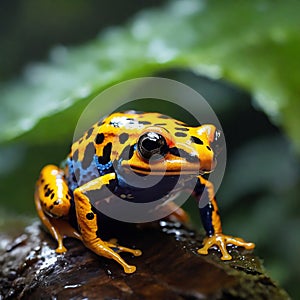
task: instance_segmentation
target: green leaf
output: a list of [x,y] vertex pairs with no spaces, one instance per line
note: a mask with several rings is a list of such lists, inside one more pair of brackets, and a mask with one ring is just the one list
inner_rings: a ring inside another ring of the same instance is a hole
[[[139,14],[126,26],[107,30],[94,40],[83,46],[68,48],[61,46],[52,49],[48,62],[31,65],[26,69],[23,77],[0,87],[1,99],[0,124],[1,128],[0,137],[1,142],[10,140],[30,131],[29,137],[38,139],[42,142],[63,138],[72,131],[79,113],[92,97],[107,87],[122,80],[141,76],[148,76],[168,69],[181,67],[206,76],[224,79],[240,86],[252,93],[257,107],[263,109],[274,122],[282,127],[291,138],[300,153],[300,103],[299,99],[300,89],[300,37],[299,33],[300,21],[298,13],[300,9],[300,1],[269,1],[265,0],[247,1],[235,0],[215,1],[184,0],[186,1],[171,1],[164,9],[153,9]],[[114,106],[109,100],[103,104],[103,108]]]

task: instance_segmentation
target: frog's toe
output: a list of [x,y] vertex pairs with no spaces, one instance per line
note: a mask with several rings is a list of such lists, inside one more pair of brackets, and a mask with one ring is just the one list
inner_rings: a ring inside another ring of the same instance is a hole
[[[107,246],[112,249],[116,252],[118,253],[123,252],[127,252],[133,254],[135,256],[140,256],[142,253],[142,251],[138,249],[133,249],[121,246],[117,244],[115,239],[112,239],[107,242],[105,242],[106,246]],[[114,243],[111,242],[114,241]]]
[[243,247],[248,250],[250,250],[254,248],[255,246],[255,244],[251,242],[245,242],[243,239],[239,238],[235,238],[228,236],[227,235],[227,239],[226,244],[232,244],[236,246]]
[[207,255],[208,253],[208,249],[214,245],[214,240],[210,237],[206,237],[203,241],[203,247],[199,249],[198,250],[197,252],[202,255]]
[[221,250],[222,253],[221,260],[226,261],[227,260],[231,260],[232,258],[233,257],[229,254],[227,250],[223,251]]
[[125,265],[124,267],[123,265],[124,271],[125,273],[130,274],[135,272],[136,270],[136,266],[130,265]]
[[243,241],[241,245],[236,245],[239,246],[246,248],[244,249],[251,250],[255,248],[255,244],[251,242],[247,242]]
[[55,252],[59,254],[67,252],[67,250],[63,245],[60,245],[56,248]]
[[197,250],[198,253],[202,255],[207,255],[208,254],[208,250],[203,247],[203,248]]
[[247,242],[243,244],[245,245],[243,247],[248,250],[251,250],[255,248],[255,244],[251,242]]
[[142,255],[142,251],[137,249],[131,249],[133,250],[132,254],[135,256],[141,256]]
[[112,248],[116,248],[117,250],[117,252],[127,252],[133,254],[135,256],[140,256],[142,253],[142,251],[138,249],[133,249],[120,246],[116,246]]

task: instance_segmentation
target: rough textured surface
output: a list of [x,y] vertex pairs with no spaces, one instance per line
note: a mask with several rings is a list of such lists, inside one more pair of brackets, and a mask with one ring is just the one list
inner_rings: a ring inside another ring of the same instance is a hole
[[57,255],[54,251],[56,245],[52,238],[41,229],[38,222],[26,228],[24,233],[15,239],[6,236],[1,236],[0,281],[0,299],[139,299],[288,299],[287,294],[281,289],[265,274],[259,259],[245,250],[232,248],[233,261],[223,263],[219,258],[219,252],[212,250],[209,256],[199,256],[195,250],[201,245],[201,237],[177,223],[163,221],[148,226],[136,227],[122,224],[115,229],[111,226],[108,234],[118,238],[120,244],[138,248],[143,251],[143,255],[139,257],[133,257],[128,254],[122,254],[126,261],[137,266],[137,271],[133,274],[127,275],[116,262],[97,256],[88,250],[78,241],[71,239],[66,240],[66,245],[69,250],[66,254]]

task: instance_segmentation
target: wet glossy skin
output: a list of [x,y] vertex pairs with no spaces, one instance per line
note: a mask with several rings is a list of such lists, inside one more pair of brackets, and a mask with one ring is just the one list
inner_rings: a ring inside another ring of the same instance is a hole
[[[107,188],[122,201],[131,201],[144,202],[156,200],[168,194],[175,194],[183,190],[190,190],[198,202],[206,201],[204,206],[199,203],[199,212],[208,237],[203,242],[203,247],[198,250],[198,254],[207,254],[209,248],[215,245],[221,250],[223,261],[232,259],[226,248],[228,244],[232,244],[250,249],[254,248],[254,244],[245,242],[241,239],[222,234],[221,223],[212,183],[201,176],[214,170],[216,162],[215,155],[213,150],[219,133],[213,125],[203,125],[199,127],[190,127],[182,122],[158,113],[139,113],[132,111],[123,113],[114,113],[93,126],[77,141],[73,145],[63,168],[52,165],[43,168],[36,186],[35,199],[38,214],[43,223],[58,243],[57,253],[61,253],[67,251],[62,242],[65,236],[80,239],[87,247],[98,255],[113,259],[123,266],[125,273],[133,273],[137,268],[127,264],[117,252],[130,252],[136,256],[141,255],[141,251],[123,247],[114,243],[101,240],[97,234],[98,229],[97,220],[99,214],[89,198],[89,193],[102,191]],[[135,188],[126,181],[126,173],[133,171],[138,175],[148,175],[151,167],[151,176],[160,176],[164,179],[154,187]],[[185,219],[185,214],[179,207],[173,214],[180,219]],[[72,217],[76,218],[77,228],[73,227],[69,221]],[[173,179],[178,183],[174,189]],[[174,203],[168,205],[175,207]]]

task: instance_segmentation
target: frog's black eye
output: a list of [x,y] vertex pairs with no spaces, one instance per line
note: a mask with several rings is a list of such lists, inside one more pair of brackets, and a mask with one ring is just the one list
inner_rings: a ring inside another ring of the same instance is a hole
[[168,152],[168,148],[167,143],[164,137],[158,133],[154,132],[148,132],[142,135],[141,135],[138,141],[137,146],[138,151],[141,157],[147,160],[148,160],[152,157],[156,158],[155,157],[156,154],[161,156],[156,156],[158,157],[163,156]]

